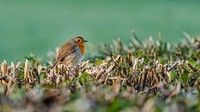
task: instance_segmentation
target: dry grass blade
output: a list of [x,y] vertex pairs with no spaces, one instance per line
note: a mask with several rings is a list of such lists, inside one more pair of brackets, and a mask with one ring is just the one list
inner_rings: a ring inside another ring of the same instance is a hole
[[4,60],[1,66],[2,75],[5,76],[7,75],[7,65],[6,60]]
[[28,83],[29,79],[29,62],[26,58],[24,69],[24,79],[25,83]]

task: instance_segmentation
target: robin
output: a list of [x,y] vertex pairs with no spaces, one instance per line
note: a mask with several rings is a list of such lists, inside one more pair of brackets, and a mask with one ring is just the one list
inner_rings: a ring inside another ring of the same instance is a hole
[[56,60],[56,61],[52,67],[52,70],[56,65],[60,64],[64,64],[73,70],[76,65],[81,62],[84,56],[86,51],[85,48],[85,44],[87,41],[88,40],[84,40],[84,38],[80,36],[77,36],[71,39],[60,47]]

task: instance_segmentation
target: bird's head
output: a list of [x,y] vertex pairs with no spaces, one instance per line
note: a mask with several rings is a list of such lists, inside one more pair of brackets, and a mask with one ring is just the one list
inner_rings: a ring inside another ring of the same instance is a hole
[[86,40],[84,40],[84,38],[80,36],[77,36],[71,39],[71,41],[74,41],[72,42],[78,45],[80,44],[81,45],[85,43],[86,42],[88,41]]
[[80,50],[81,50],[82,54],[85,54],[85,43],[88,42],[88,41],[84,39],[84,38],[80,36],[77,36],[73,38],[69,41],[72,43],[79,46]]

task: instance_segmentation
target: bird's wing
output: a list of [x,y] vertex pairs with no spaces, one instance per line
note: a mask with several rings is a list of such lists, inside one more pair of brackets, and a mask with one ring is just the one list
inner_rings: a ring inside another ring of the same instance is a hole
[[61,46],[58,52],[57,61],[58,62],[62,61],[64,58],[72,53],[76,52],[76,49],[77,51],[76,45],[72,44],[68,42],[68,43],[65,44]]

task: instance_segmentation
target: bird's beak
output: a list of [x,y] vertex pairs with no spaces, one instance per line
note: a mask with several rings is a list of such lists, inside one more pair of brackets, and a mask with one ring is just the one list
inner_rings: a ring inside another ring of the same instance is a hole
[[86,40],[84,40],[84,42],[89,42]]

